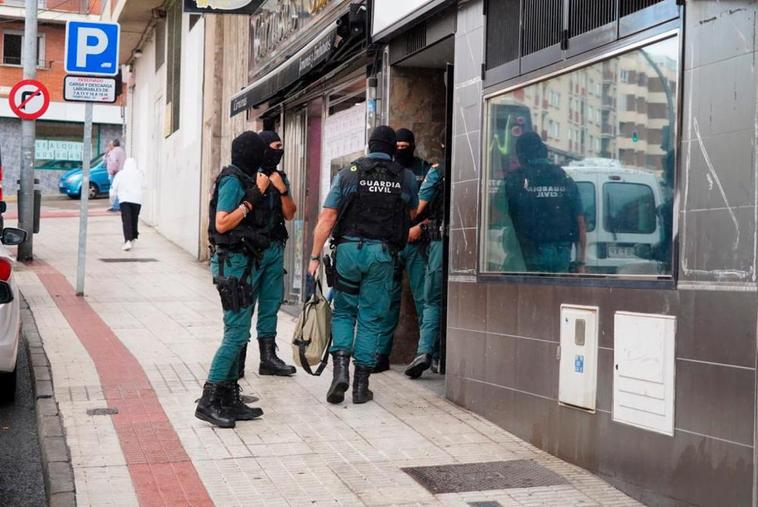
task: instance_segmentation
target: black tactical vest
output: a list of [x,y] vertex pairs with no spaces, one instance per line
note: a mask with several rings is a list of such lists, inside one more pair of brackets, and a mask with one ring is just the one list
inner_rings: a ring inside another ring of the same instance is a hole
[[402,249],[406,244],[410,218],[409,210],[402,198],[402,178],[404,169],[394,161],[368,158],[363,158],[356,161],[347,169],[343,169],[340,179],[343,188],[356,188],[355,192],[351,195],[347,204],[341,212],[334,234],[335,239],[339,242],[345,237],[353,237],[383,241],[396,250]]
[[252,245],[259,246],[266,243],[268,239],[264,229],[260,228],[261,223],[267,223],[268,214],[263,206],[259,206],[248,214],[237,227],[225,233],[219,233],[215,226],[215,220],[218,202],[219,184],[225,176],[235,176],[246,190],[254,184],[253,180],[237,167],[231,165],[224,168],[216,179],[209,208],[209,223],[208,232],[211,245],[223,247],[232,250],[241,249],[244,240]]
[[[287,227],[284,220],[284,210],[282,210],[282,195],[274,185],[269,185],[268,189],[264,195],[267,204],[270,220],[266,227],[270,225],[269,236],[272,241],[276,241],[282,243],[286,243],[289,238],[289,233],[287,233]],[[268,204],[271,198],[271,205]]]
[[510,182],[512,195],[510,201],[511,211],[518,236],[535,243],[574,242],[578,239],[577,209],[574,200],[576,196],[575,183],[560,167],[547,163],[539,164],[535,163],[532,171],[519,170],[516,180]]
[[445,175],[443,166],[439,166],[436,170],[440,172],[440,179],[435,185],[435,192],[434,196],[428,205],[429,207],[429,220],[441,223],[443,222],[445,213]]

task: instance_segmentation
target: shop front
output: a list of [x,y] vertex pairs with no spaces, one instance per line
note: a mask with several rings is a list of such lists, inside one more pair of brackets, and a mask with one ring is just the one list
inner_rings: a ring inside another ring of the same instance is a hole
[[[756,75],[746,71],[756,53],[756,44],[711,44],[717,34],[743,29],[727,27],[737,20],[717,2],[640,1],[604,2],[479,0],[458,4],[454,71],[446,394],[453,401],[475,411],[543,449],[597,473],[638,499],[657,505],[740,505],[754,503],[756,375],[756,202],[754,134]],[[738,23],[754,23],[758,9],[744,1],[747,15]],[[722,75],[731,75],[728,86],[710,86]]]
[[285,154],[281,165],[290,180],[292,194],[299,210],[295,219],[288,224],[289,240],[285,254],[285,299],[291,303],[299,303],[305,297],[307,257],[312,244],[312,232],[332,178],[340,168],[363,154],[366,142],[367,124],[367,68],[369,61],[366,49],[365,6],[347,1],[299,1],[279,2],[271,0],[264,3],[250,19],[249,85],[231,99],[231,115],[246,114],[249,121],[259,129],[265,128],[277,130],[284,141]]
[[[379,118],[396,129],[406,128],[414,132],[416,143],[416,156],[430,163],[445,167],[449,177],[450,151],[443,148],[450,145],[449,135],[452,131],[452,82],[455,58],[454,46],[457,10],[451,1],[412,0],[408,1],[373,1],[371,11],[371,29],[372,43],[383,49],[382,68],[377,74],[380,102]],[[419,321],[406,269],[404,280],[400,319],[394,335],[391,363],[408,364],[415,355],[419,334]],[[441,371],[444,371],[444,331],[441,340]],[[446,245],[443,264],[447,266],[447,247]]]

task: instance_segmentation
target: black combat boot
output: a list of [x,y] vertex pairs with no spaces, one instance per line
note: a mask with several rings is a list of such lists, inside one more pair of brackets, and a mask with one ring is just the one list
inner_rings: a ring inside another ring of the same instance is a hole
[[255,407],[249,407],[243,402],[241,394],[241,387],[236,383],[232,383],[225,393],[222,405],[226,409],[232,414],[235,420],[240,421],[246,421],[255,419],[263,415],[262,409]]
[[431,367],[432,361],[431,354],[426,353],[417,355],[407,368],[406,367],[405,374],[413,379],[417,379],[421,376],[423,372]]
[[376,364],[373,369],[371,373],[380,373],[386,371],[390,369],[390,360],[388,355],[384,354],[376,354]]
[[195,414],[197,418],[222,428],[235,428],[235,420],[233,415],[229,410],[222,406],[222,401],[229,389],[228,383],[216,383],[206,382],[203,388],[203,393],[201,398],[198,402]]
[[344,401],[344,395],[349,387],[349,365],[350,355],[345,351],[337,351],[332,354],[333,360],[333,380],[327,394],[327,402],[334,404],[338,404]]
[[245,368],[247,348],[247,342],[242,348],[239,355],[239,365],[238,378],[244,378],[245,374]]
[[278,357],[276,353],[275,337],[264,337],[258,339],[260,351],[260,360],[259,375],[289,376],[296,373],[296,368],[287,364]]
[[373,368],[366,366],[356,364],[353,385],[353,404],[361,404],[373,400],[373,392],[369,388],[369,377]]

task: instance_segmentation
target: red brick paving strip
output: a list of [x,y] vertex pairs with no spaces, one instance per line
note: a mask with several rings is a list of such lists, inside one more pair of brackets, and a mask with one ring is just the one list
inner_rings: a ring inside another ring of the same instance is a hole
[[137,360],[85,300],[76,296],[74,289],[64,276],[51,266],[41,261],[34,261],[31,266],[95,363],[108,406],[119,410],[112,418],[140,504],[146,506],[169,505],[214,505],[166,415],[146,375]]

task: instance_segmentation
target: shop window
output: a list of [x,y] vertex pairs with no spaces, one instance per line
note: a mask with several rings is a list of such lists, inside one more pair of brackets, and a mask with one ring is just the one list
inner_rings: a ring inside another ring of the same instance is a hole
[[[493,96],[486,103],[485,208],[482,239],[482,271],[493,273],[520,273],[574,275],[626,275],[664,277],[671,275],[674,171],[675,147],[673,143],[677,114],[676,85],[679,73],[679,37],[672,37],[525,87]],[[660,75],[660,83],[668,83],[663,92],[652,92],[645,88],[629,99],[621,90],[620,72],[615,72],[600,96],[587,95],[584,101],[587,111],[602,111],[597,124],[591,114],[578,116],[578,126],[559,130],[560,123],[577,121],[572,117],[568,100],[556,108],[536,108],[524,98],[537,89],[560,90],[573,83],[600,79],[606,68],[643,71],[650,75]],[[646,104],[642,111],[635,107],[638,102]]]
[[166,88],[167,104],[167,116],[166,120],[167,132],[167,136],[178,130],[180,123],[180,101],[181,79],[181,59],[182,53],[181,49],[182,35],[182,1],[176,0],[168,7],[167,18],[167,84]]
[[[19,66],[23,65],[23,61],[22,56],[24,35],[22,31],[14,31],[8,30],[3,33],[3,57],[2,64],[9,65]],[[45,42],[44,35],[37,36],[37,64],[38,68],[45,68]]]

